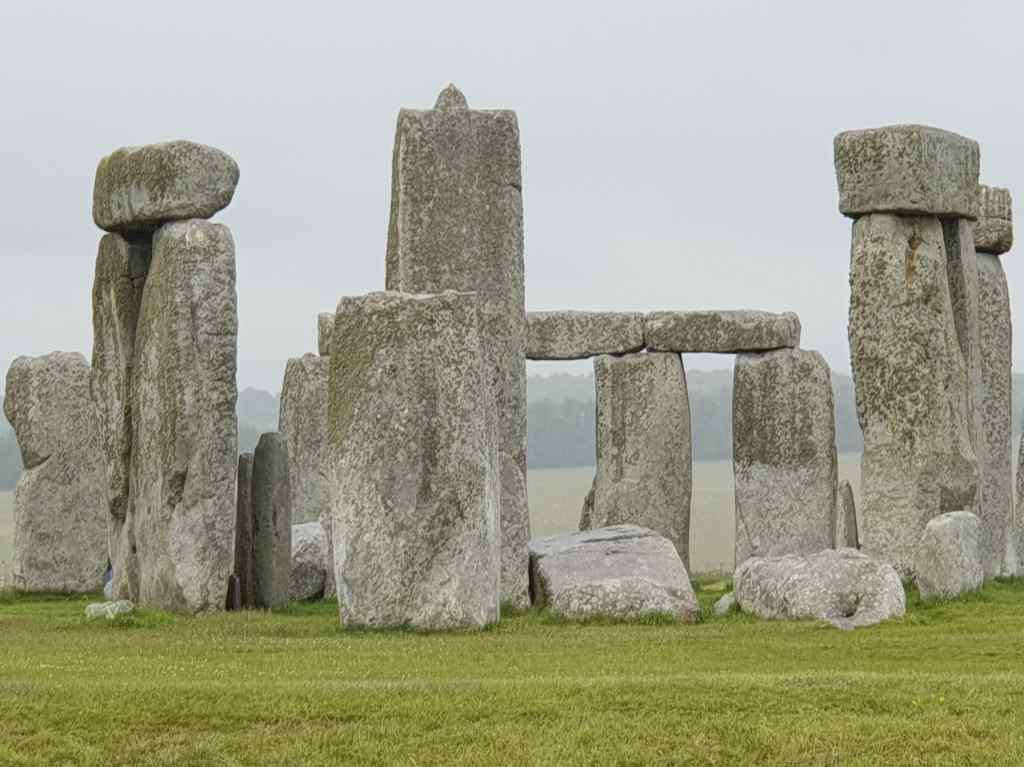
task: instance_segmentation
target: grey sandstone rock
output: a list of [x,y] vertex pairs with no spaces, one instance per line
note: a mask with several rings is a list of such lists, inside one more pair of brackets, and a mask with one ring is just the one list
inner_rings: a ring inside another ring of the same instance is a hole
[[977,225],[974,233],[976,251],[993,255],[1002,255],[1011,249],[1013,242],[1012,213],[1012,201],[1009,189],[979,185],[979,208]]
[[293,526],[291,533],[291,558],[289,588],[289,596],[292,601],[304,601],[318,599],[325,595],[328,556],[326,535],[319,522],[310,522]]
[[858,524],[853,489],[848,481],[844,480],[839,484],[836,496],[836,524],[835,528],[836,538],[834,547],[838,549],[843,548],[860,549],[860,544],[858,530]]
[[[327,415],[330,362],[328,358],[306,353],[303,357],[290,359],[287,363],[280,398],[279,431],[287,441],[289,458],[289,478],[291,487],[293,519],[297,522],[319,521],[326,536],[328,551],[331,552],[331,520]],[[335,594],[333,566],[328,577],[327,597]],[[333,554],[329,553],[329,559],[333,562]]]
[[12,584],[18,591],[87,592],[101,589],[107,564],[107,471],[89,389],[90,368],[82,354],[57,352],[40,357],[15,359],[7,373],[4,414],[14,430],[24,467],[14,493]]
[[224,609],[228,578],[233,571],[238,449],[236,407],[237,316],[234,243],[227,227],[199,220],[165,224],[154,236],[152,261],[145,285],[136,338],[136,356],[133,370],[131,491],[132,501],[126,526],[125,566],[129,569],[129,594],[137,605],[175,611],[200,612]]
[[596,390],[597,462],[589,524],[592,529],[627,524],[649,528],[673,542],[684,564],[688,562],[692,473],[689,407],[685,374],[678,354],[643,353],[620,357],[602,356],[594,358]]
[[873,625],[887,619],[902,616],[905,611],[905,595],[899,575],[893,567],[873,560],[864,554],[852,549],[829,549],[809,556],[789,555],[771,558],[756,557],[747,560],[738,567],[734,576],[734,593],[742,611],[762,618],[787,620],[812,618],[825,621],[838,628],[847,629]]
[[639,351],[644,348],[644,314],[632,312],[547,311],[543,312],[528,312],[527,320],[526,358],[533,360],[571,360],[587,358],[603,354],[621,354]]
[[239,455],[237,477],[237,493],[234,556],[234,573],[238,579],[239,607],[253,608],[256,603],[254,581],[254,560],[252,489],[252,479],[254,456],[252,452]]
[[287,444],[280,433],[265,433],[260,436],[253,459],[251,500],[253,516],[253,582],[256,608],[279,609],[287,606],[289,596],[292,547],[292,501],[289,480],[289,460]]
[[981,393],[979,407],[981,426],[979,495],[978,514],[981,520],[981,553],[983,567],[987,576],[1015,574],[1019,555],[1014,535],[1012,455],[1012,373],[1011,369],[1012,329],[1007,279],[998,256],[980,253],[977,257],[979,284],[980,375]]
[[776,556],[786,554],[809,554],[833,547],[837,466],[833,396],[829,366],[818,352],[788,349],[764,353],[738,355],[735,365],[733,395],[733,454],[736,526],[735,561],[738,565],[751,556]]
[[[521,157],[518,122],[514,111],[469,109],[462,94],[451,85],[439,97],[434,110],[400,110],[394,146],[391,206],[387,250],[386,286],[389,290],[428,294],[451,290],[477,293],[482,349],[491,371],[486,378],[493,383],[495,406],[499,421],[499,447],[502,454],[511,457],[521,476],[503,472],[509,483],[502,495],[512,500],[509,511],[501,514],[501,524],[507,528],[502,543],[515,549],[512,558],[525,558],[529,526],[527,498],[514,496],[526,490],[526,432],[525,307]],[[502,601],[521,604],[526,595],[518,590],[522,581],[518,578],[502,589]]]
[[853,218],[872,213],[887,213],[973,219],[977,217],[980,152],[977,142],[954,133],[922,125],[895,125],[874,129],[850,131],[838,134],[834,141],[834,161],[840,196],[839,207],[841,213]]
[[93,217],[97,226],[108,231],[125,232],[152,232],[165,222],[210,217],[230,204],[239,179],[239,169],[234,160],[219,149],[187,141],[173,141],[164,143],[119,149],[101,160],[96,171],[93,195]]
[[943,514],[929,521],[919,543],[914,562],[914,579],[924,600],[939,598],[950,599],[966,592],[976,590],[982,586],[984,579],[981,555],[981,523],[976,515],[965,511],[957,511]]
[[782,314],[748,310],[729,311],[664,311],[652,312],[646,316],[644,334],[647,348],[652,351],[683,353],[733,353],[798,347],[801,334],[801,326],[798,316],[790,311]]
[[862,549],[904,571],[912,567],[914,550],[927,521],[941,512],[973,507],[977,486],[977,460],[973,448],[974,424],[969,411],[969,380],[952,309],[943,226],[937,218],[877,214],[860,217],[853,225],[849,338],[859,420],[864,436],[862,463]]
[[127,600],[121,600],[117,601],[110,601],[102,603],[93,603],[86,606],[85,613],[86,619],[91,620],[102,618],[110,620],[122,615],[131,615],[134,611],[134,606],[132,602]]
[[334,313],[326,312],[318,314],[318,353],[322,356],[329,356],[335,319]]
[[496,416],[488,364],[482,351],[476,297],[472,294],[413,295],[392,292],[340,299],[336,316],[335,337],[345,337],[345,345],[335,344],[330,357],[329,414],[330,474],[335,570],[342,623],[353,626],[386,627],[408,626],[431,630],[484,626],[499,619],[501,539],[499,526],[500,472]]
[[548,607],[556,614],[571,618],[587,618],[601,616],[620,618],[636,618],[653,614],[669,615],[682,621],[695,622],[700,618],[700,609],[684,565],[671,541],[648,529],[632,525],[619,525],[574,534],[558,535],[530,541],[530,581],[534,604]]
[[733,611],[737,604],[736,597],[734,592],[730,592],[718,599],[713,607],[713,614],[718,617],[723,617]]

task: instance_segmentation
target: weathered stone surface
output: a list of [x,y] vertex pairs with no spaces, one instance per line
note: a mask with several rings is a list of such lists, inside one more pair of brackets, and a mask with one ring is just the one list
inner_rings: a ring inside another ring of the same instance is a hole
[[1009,569],[1015,570],[1017,576],[1024,576],[1024,435],[1022,435],[1017,454],[1016,487],[1014,518],[1013,550],[1008,560]]
[[644,314],[632,312],[546,311],[527,313],[526,358],[533,360],[569,360],[582,359],[603,354],[621,354],[639,351],[644,348]]
[[735,560],[738,565],[751,556],[777,556],[787,554],[809,554],[833,547],[837,470],[834,407],[829,366],[819,352],[788,349],[764,353],[739,355],[735,362],[733,397],[733,452],[736,528]]
[[381,627],[406,625],[428,630],[483,626],[498,620],[500,592],[500,467],[495,409],[488,365],[482,351],[475,295],[467,294],[412,295],[390,292],[340,300],[336,317],[335,337],[345,337],[346,343],[332,347],[329,393],[330,476],[335,568],[340,612],[344,625]]
[[239,168],[233,159],[219,149],[187,141],[172,141],[158,144],[122,148],[103,158],[97,167],[93,195],[93,220],[99,228],[114,232],[152,232],[166,222],[211,217],[230,203],[239,179]]
[[972,445],[971,423],[968,412],[968,378],[952,311],[943,227],[937,218],[877,214],[860,217],[853,225],[849,338],[859,420],[865,438],[862,462],[862,547],[866,552],[901,569],[911,569],[916,545],[928,520],[942,512],[973,507],[977,485],[977,462]]
[[977,142],[954,133],[922,125],[895,125],[874,129],[850,131],[838,134],[834,141],[835,169],[840,193],[839,208],[841,213],[853,218],[870,213],[920,214],[973,219],[977,217],[980,152]]
[[85,609],[85,617],[89,620],[104,618],[111,620],[121,615],[131,615],[134,611],[134,606],[132,602],[127,600],[120,600],[118,601],[109,601],[101,603],[90,603]]
[[287,443],[280,433],[265,433],[260,436],[254,456],[252,474],[253,550],[253,562],[255,606],[267,609],[278,609],[288,606],[291,561],[292,503],[289,479],[289,460]]
[[237,476],[237,495],[234,552],[234,574],[238,579],[239,607],[254,607],[256,603],[255,591],[253,519],[252,496],[252,478],[254,457],[254,453],[239,454]]
[[652,614],[666,614],[690,623],[700,618],[700,608],[691,586],[687,571],[672,542],[651,530],[633,525],[619,525],[578,533],[552,536],[530,542],[530,582],[534,604],[550,607],[554,613],[571,618],[607,617],[634,618]]
[[334,313],[326,312],[318,314],[318,353],[322,356],[329,356],[335,319]]
[[1019,555],[1014,537],[1012,458],[1012,374],[1011,370],[1012,328],[1007,280],[999,257],[979,252],[977,260],[979,282],[980,378],[981,393],[978,409],[980,416],[980,435],[979,460],[980,470],[978,515],[981,521],[980,548],[983,568],[987,576],[1015,574]]
[[[527,498],[514,498],[526,488],[526,390],[525,347],[526,325],[523,250],[523,223],[520,140],[517,119],[513,110],[468,110],[464,97],[451,85],[439,98],[435,110],[400,110],[394,147],[391,207],[387,252],[387,289],[414,293],[437,293],[448,290],[477,292],[482,348],[491,371],[486,378],[494,383],[495,408],[499,421],[499,450],[512,458],[521,476],[503,472],[511,484],[502,491],[512,501],[509,511],[501,514],[501,524],[508,528],[503,536],[503,545],[516,547],[514,558],[524,557],[529,537],[517,533],[529,530]],[[517,603],[524,599],[519,579],[501,590],[503,602]]]
[[981,554],[981,523],[977,515],[964,511],[944,513],[928,522],[916,552],[913,577],[922,599],[953,598],[965,592],[976,590],[982,586],[984,579]]
[[236,396],[237,314],[234,243],[227,227],[200,220],[171,223],[157,230],[153,243],[153,256],[144,291],[136,339],[136,360],[133,368],[131,502],[125,533],[129,594],[137,605],[176,611],[222,611],[229,577],[232,572],[236,509],[237,441]]
[[692,484],[690,417],[685,375],[680,355],[650,353],[622,356],[599,356],[594,359],[596,389],[597,463],[589,523],[592,529],[628,523],[649,528],[673,541],[684,564],[688,563],[690,507]]
[[7,373],[4,412],[15,433],[24,466],[14,494],[12,584],[19,591],[87,592],[101,589],[107,564],[107,476],[99,432],[89,392],[90,369],[82,354],[57,352],[40,357],[15,359]]
[[836,496],[836,502],[835,549],[847,548],[860,549],[860,544],[858,530],[858,524],[853,489],[848,481],[844,480],[839,485]]
[[1011,249],[1013,242],[1012,211],[1012,199],[1009,189],[979,185],[978,219],[974,234],[976,252],[997,255],[1002,255]]
[[647,348],[652,351],[683,353],[729,353],[761,351],[798,347],[802,329],[798,316],[790,311],[780,314],[760,311],[738,310],[734,311],[666,311],[652,312],[646,316],[644,334]]
[[808,556],[791,555],[769,558],[755,557],[747,560],[738,567],[734,576],[734,593],[742,611],[767,619],[819,619],[843,630],[873,625],[890,618],[903,616],[905,609],[905,595],[899,575],[892,566],[878,562],[853,549],[830,549]]
[[294,601],[302,601],[318,599],[324,596],[326,584],[328,556],[326,535],[319,522],[310,522],[293,526],[291,533],[291,559],[289,589],[289,598]]
[[[290,359],[287,363],[280,398],[279,432],[283,435],[288,445],[289,467],[293,517],[296,522],[319,521],[325,534],[329,553],[329,561],[333,561],[331,527],[328,434],[327,422],[330,363],[328,358],[306,353],[303,357]],[[335,596],[335,580],[332,566],[328,575],[327,597]]]
[[718,599],[713,607],[713,612],[715,616],[720,617],[727,615],[735,609],[737,604],[736,597],[734,592],[730,592]]
[[514,608],[524,608],[529,606],[528,576],[529,566],[529,549],[520,543],[529,540],[530,533],[527,503],[526,478],[520,471],[513,457],[506,453],[501,453],[499,458],[500,466],[500,510],[510,518],[505,524],[500,524],[502,604]]

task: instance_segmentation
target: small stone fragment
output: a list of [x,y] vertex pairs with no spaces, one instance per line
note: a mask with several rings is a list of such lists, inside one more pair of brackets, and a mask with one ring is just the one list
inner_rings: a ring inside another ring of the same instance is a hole
[[324,531],[319,522],[310,522],[293,526],[291,536],[291,559],[289,589],[289,596],[292,601],[304,601],[318,599],[324,596],[327,572],[327,541]]
[[661,311],[648,314],[645,320],[644,336],[647,348],[651,351],[682,353],[732,353],[762,351],[799,346],[801,331],[800,319],[792,311],[780,314],[759,311],[739,310],[735,311]]
[[631,312],[548,311],[544,312],[528,312],[527,320],[526,358],[533,360],[569,360],[582,359],[604,354],[622,354],[639,351],[644,348],[644,314]]
[[733,611],[737,604],[734,592],[730,592],[718,599],[713,607],[713,612],[716,617],[723,617]]
[[267,609],[280,609],[287,606],[289,597],[292,544],[292,505],[288,467],[288,446],[280,433],[266,433],[261,435],[254,455],[252,472],[253,560],[255,607]]
[[109,601],[101,603],[93,603],[88,605],[85,609],[85,617],[89,620],[104,618],[111,620],[121,615],[131,615],[134,611],[134,606],[132,602],[128,600],[121,600],[117,601]]
[[977,225],[974,233],[975,247],[978,253],[1001,255],[1009,251],[1013,245],[1012,201],[1009,189],[979,185],[979,208]]
[[955,598],[961,594],[979,589],[984,580],[980,547],[981,523],[977,515],[964,511],[944,513],[928,522],[918,546],[914,563],[914,579],[923,600]]

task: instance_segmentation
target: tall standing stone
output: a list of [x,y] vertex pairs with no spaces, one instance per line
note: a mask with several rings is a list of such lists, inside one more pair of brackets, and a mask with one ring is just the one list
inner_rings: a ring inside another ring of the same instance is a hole
[[837,478],[834,407],[829,366],[819,352],[789,349],[764,353],[741,354],[736,358],[733,394],[733,450],[736,526],[735,559],[737,566],[752,556],[810,555],[834,546],[835,502]]
[[621,356],[599,356],[594,359],[596,389],[597,461],[592,504],[580,526],[593,529],[629,523],[650,529],[671,540],[685,565],[689,560],[689,528],[692,481],[690,418],[685,375],[680,355],[666,353],[646,353]]
[[494,401],[483,351],[475,295],[467,294],[412,295],[390,292],[340,300],[334,336],[347,341],[332,346],[329,397],[329,439],[335,561],[339,608],[344,625],[436,629],[483,626],[498,620],[500,598],[500,470]]
[[289,460],[287,443],[279,433],[264,433],[259,439],[253,460],[251,497],[253,526],[253,588],[256,607],[268,609],[281,609],[288,605],[291,563],[292,501],[289,479]]
[[252,493],[252,482],[254,458],[254,453],[242,453],[238,458],[236,515],[234,553],[234,571],[239,583],[239,606],[249,608],[255,606],[254,570],[254,543]]
[[521,607],[529,602],[522,574],[528,570],[529,519],[526,496],[526,436],[525,309],[521,156],[517,115],[511,110],[470,110],[463,95],[451,85],[441,93],[433,110],[401,110],[398,119],[393,158],[392,197],[387,253],[387,289],[415,293],[436,293],[447,290],[477,292],[479,305],[480,331],[498,416],[500,451],[511,460],[516,471],[506,470],[503,496],[510,502],[500,518],[504,529],[502,601]]
[[319,521],[326,537],[329,560],[324,565],[328,571],[327,596],[334,596],[333,555],[331,545],[331,518],[328,473],[328,434],[327,423],[330,364],[329,358],[306,353],[303,357],[290,359],[287,363],[281,392],[279,426],[279,431],[287,443],[293,518],[297,522]]
[[136,604],[170,610],[196,612],[223,609],[228,578],[232,571],[236,505],[237,440],[236,397],[237,318],[234,243],[228,228],[199,219],[163,225],[154,235],[152,260],[144,290],[136,338],[132,408],[131,505],[128,524],[134,560],[129,593]]
[[864,436],[862,466],[863,548],[906,571],[912,570],[915,547],[928,521],[942,512],[975,507],[978,481],[978,461],[974,449],[979,437],[974,405],[978,395],[976,327],[978,320],[972,313],[972,261],[968,238],[969,224],[942,219],[973,219],[977,216],[979,151],[976,142],[948,132],[922,126],[897,126],[840,134],[834,143],[841,212],[855,219],[851,252],[849,337],[859,419]]
[[23,470],[14,494],[14,525],[13,586],[20,591],[86,592],[101,589],[107,564],[107,478],[100,437],[89,393],[89,367],[83,355],[59,352],[36,358],[18,357],[7,372],[4,414],[13,427],[22,458]]
[[850,548],[859,549],[860,545],[855,501],[852,487],[848,481],[844,480],[838,486],[836,498],[835,548]]

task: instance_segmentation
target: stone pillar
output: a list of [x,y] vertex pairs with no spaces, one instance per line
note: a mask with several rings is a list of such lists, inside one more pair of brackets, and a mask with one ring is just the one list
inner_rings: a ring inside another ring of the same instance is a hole
[[978,481],[977,426],[973,412],[976,354],[976,297],[972,293],[972,261],[965,226],[956,219],[976,219],[979,152],[976,142],[939,129],[910,125],[844,133],[835,139],[835,163],[840,193],[840,211],[854,219],[851,255],[849,338],[859,420],[865,438],[862,465],[862,545],[866,552],[911,572],[915,548],[928,521],[942,512],[974,507]]
[[244,453],[239,455],[237,477],[237,494],[234,557],[234,573],[238,579],[240,607],[250,608],[255,606],[254,574],[253,554],[254,550],[253,531],[252,484],[254,453]]
[[836,498],[836,537],[835,548],[860,548],[857,517],[855,501],[852,487],[848,481],[844,480],[838,486]]
[[651,529],[671,540],[685,565],[689,566],[689,532],[692,483],[692,459],[689,405],[684,368],[680,355],[669,353],[643,353],[620,356],[601,356],[594,358],[596,391],[597,463],[593,489],[581,519],[581,529],[593,529],[623,524],[631,524]]
[[498,620],[500,599],[500,464],[493,390],[487,384],[491,369],[483,354],[476,295],[448,292],[432,296],[389,292],[340,299],[334,335],[347,341],[332,347],[329,398],[330,475],[338,604],[344,626],[409,627],[433,630],[483,626]]
[[735,562],[737,566],[752,556],[810,555],[833,547],[835,540],[835,503],[837,480],[834,409],[829,365],[818,352],[792,349],[769,352],[740,354],[736,357],[733,396],[733,451],[736,527]]
[[482,340],[499,420],[500,451],[505,458],[503,495],[509,508],[500,515],[503,529],[502,562],[502,601],[519,607],[528,604],[528,561],[529,521],[526,494],[526,439],[525,308],[521,163],[518,122],[513,110],[470,110],[463,95],[453,86],[447,87],[430,110],[400,110],[394,148],[392,197],[387,253],[387,289],[413,293],[434,293],[449,290],[477,292]]
[[979,191],[979,219],[974,232],[974,242],[977,252],[979,287],[980,365],[981,470],[979,516],[981,523],[979,547],[986,576],[1013,575],[1017,572],[1020,548],[1014,533],[1012,458],[1012,328],[1007,280],[999,257],[1012,247],[1012,201],[1008,190],[981,185]]
[[266,609],[282,609],[288,605],[291,561],[292,501],[289,479],[289,461],[288,448],[283,436],[277,433],[265,433],[260,436],[253,460],[251,503],[252,507],[253,573],[254,606]]
[[16,486],[13,513],[13,586],[21,592],[87,592],[102,589],[107,563],[107,478],[100,437],[89,393],[90,369],[81,354],[57,352],[36,358],[18,357],[7,372],[4,414],[14,430],[24,468]]

